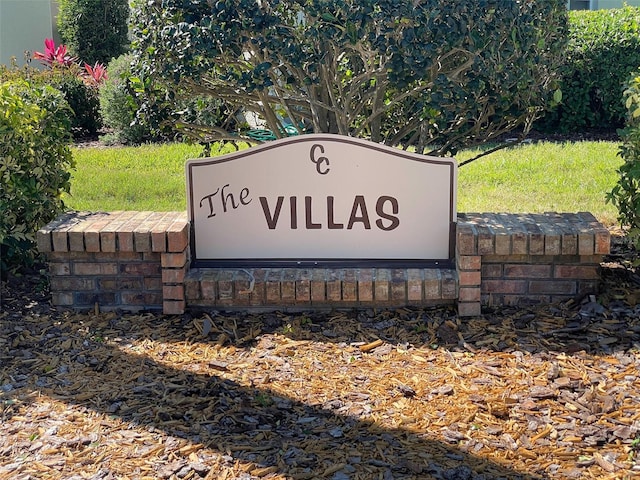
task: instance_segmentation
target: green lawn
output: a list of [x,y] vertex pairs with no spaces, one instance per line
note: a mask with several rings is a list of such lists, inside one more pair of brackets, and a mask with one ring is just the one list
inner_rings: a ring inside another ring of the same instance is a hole
[[[536,144],[511,147],[492,154],[460,168],[458,180],[458,212],[524,212],[535,213],[549,211],[573,212],[578,211],[590,211],[605,224],[612,225],[616,220],[616,209],[605,201],[605,195],[616,183],[616,170],[622,161],[617,155],[618,142],[583,142],[557,143],[541,142]],[[184,164],[187,159],[198,157],[201,147],[181,144],[147,145],[138,147],[74,148],[73,152],[78,168],[73,174],[71,196],[65,196],[65,202],[70,208],[78,210],[151,210],[162,211],[186,209]],[[463,151],[456,158],[462,161],[474,155],[476,151]]]
[[[616,224],[616,209],[605,201],[605,195],[615,185],[617,178],[616,170],[623,161],[617,154],[619,144],[614,142],[583,142],[557,143],[544,142],[533,145],[522,145],[496,152],[460,168],[458,182],[458,210],[462,212],[519,212],[538,213],[548,211],[572,212],[581,211],[590,211],[606,225]],[[470,157],[472,152],[464,152],[456,158],[460,161]]]

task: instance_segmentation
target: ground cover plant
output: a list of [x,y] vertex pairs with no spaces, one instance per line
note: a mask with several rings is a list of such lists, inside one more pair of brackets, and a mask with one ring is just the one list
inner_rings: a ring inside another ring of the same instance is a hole
[[[616,182],[616,170],[621,163],[617,153],[618,146],[616,142],[591,141],[587,142],[542,142],[511,147],[459,168],[458,210],[468,212],[475,211],[536,212],[553,211],[590,211],[605,224],[612,225],[616,219],[615,207],[605,204],[605,196]],[[77,148],[73,150],[78,168],[73,172],[71,196],[65,196],[65,202],[72,208],[79,210],[186,210],[184,162],[189,158],[196,158],[201,151],[200,147],[181,144],[161,144],[135,147],[97,148]],[[461,162],[478,154],[477,150],[461,151],[456,158]],[[213,155],[221,153],[214,148]]]

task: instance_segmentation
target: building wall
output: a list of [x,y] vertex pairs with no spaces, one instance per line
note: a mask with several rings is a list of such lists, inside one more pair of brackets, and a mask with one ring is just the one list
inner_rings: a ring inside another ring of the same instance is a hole
[[17,63],[22,66],[25,62],[25,52],[44,51],[44,38],[52,38],[57,39],[57,30],[55,26],[55,18],[57,14],[57,1],[49,0],[0,0],[0,64],[10,65],[12,56],[16,58]]

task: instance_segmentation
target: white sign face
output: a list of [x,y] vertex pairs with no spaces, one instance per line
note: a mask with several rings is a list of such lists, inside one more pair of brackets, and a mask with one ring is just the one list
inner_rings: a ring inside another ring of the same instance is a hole
[[273,141],[253,148],[219,157],[189,160],[186,166],[188,211],[192,229],[192,250],[194,263],[223,261],[252,264],[284,261],[310,265],[331,261],[371,260],[376,261],[432,261],[452,259],[453,227],[456,217],[456,179],[457,165],[454,159],[418,155],[355,138],[326,134],[310,134]]

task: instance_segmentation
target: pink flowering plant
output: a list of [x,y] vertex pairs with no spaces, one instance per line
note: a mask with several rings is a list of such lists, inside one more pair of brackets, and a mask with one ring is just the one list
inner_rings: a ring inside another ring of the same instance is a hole
[[53,68],[57,65],[68,67],[76,63],[77,59],[68,54],[67,47],[64,45],[59,45],[57,48],[53,39],[48,38],[44,40],[45,48],[44,53],[40,52],[34,52],[34,58],[51,68]]
[[[78,67],[77,58],[72,56],[68,52],[67,47],[63,44],[56,46],[53,39],[49,38],[44,40],[45,48],[45,52],[34,52],[34,58],[38,60],[45,65],[52,69],[60,67],[71,69]],[[102,84],[107,78],[107,74],[106,67],[97,61],[94,66],[84,63],[84,69],[78,72],[79,75],[87,85],[96,87]]]

